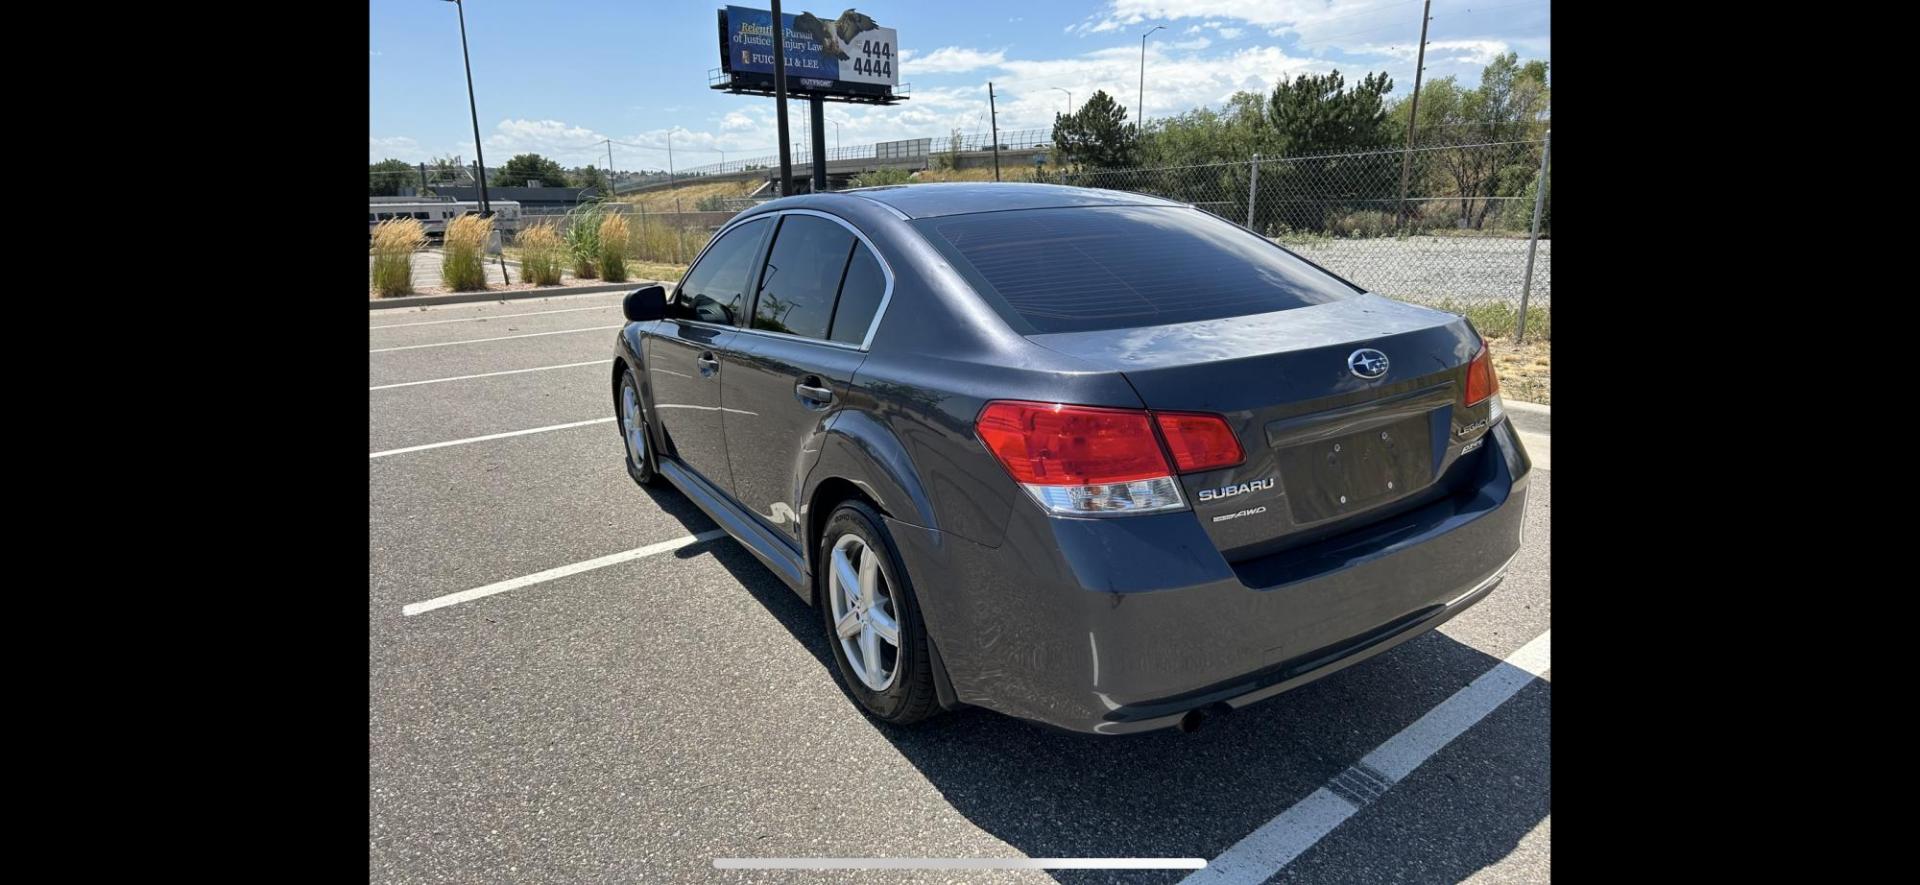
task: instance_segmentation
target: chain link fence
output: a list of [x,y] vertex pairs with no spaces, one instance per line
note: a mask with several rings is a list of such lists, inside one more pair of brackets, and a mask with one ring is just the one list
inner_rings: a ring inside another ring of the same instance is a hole
[[1427,145],[1419,148],[1291,158],[1255,158],[1244,162],[1111,170],[1031,172],[1031,180],[1142,193],[1185,202],[1245,226],[1369,290],[1386,296],[1464,313],[1487,335],[1551,338],[1550,169],[1547,137],[1539,140]]
[[[1417,148],[1286,158],[1256,158],[1237,162],[1106,170],[1018,170],[1007,178],[1144,193],[1188,203],[1251,229],[1373,292],[1466,314],[1489,336],[1549,339],[1551,335],[1550,135],[1539,139],[1428,142]],[[678,264],[689,261],[712,231],[744,206],[676,206],[679,211],[661,212],[619,203],[607,203],[607,210],[629,214],[634,260]],[[525,208],[514,229],[545,222],[564,232],[569,222],[566,208]],[[1002,145],[1039,145],[1046,131],[1002,133]],[[420,277],[434,279],[437,268],[423,264]],[[952,146],[932,140],[934,153]],[[962,150],[978,149],[971,140],[962,142]]]

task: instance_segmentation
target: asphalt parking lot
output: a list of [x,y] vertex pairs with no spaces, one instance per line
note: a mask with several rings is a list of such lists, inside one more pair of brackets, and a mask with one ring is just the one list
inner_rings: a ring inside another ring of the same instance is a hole
[[1550,468],[1533,472],[1524,546],[1504,583],[1485,601],[1436,631],[1350,669],[1212,722],[1197,732],[1107,738],[1060,733],[970,708],[907,731],[876,727],[841,693],[816,615],[748,554],[724,536],[684,543],[716,527],[676,490],[641,490],[625,474],[608,381],[621,293],[370,312],[370,880],[379,882],[830,881],[1180,882],[1188,871],[716,871],[714,859],[766,857],[1193,857],[1212,861],[1193,881],[1542,882],[1550,877]]

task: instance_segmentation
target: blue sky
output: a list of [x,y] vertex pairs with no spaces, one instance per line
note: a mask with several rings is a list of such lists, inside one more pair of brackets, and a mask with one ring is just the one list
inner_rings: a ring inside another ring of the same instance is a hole
[[[889,109],[828,103],[828,145],[923,137],[987,131],[987,81],[993,81],[1002,131],[1050,126],[1053,114],[1081,101],[1103,88],[1134,113],[1142,32],[1164,24],[1147,42],[1145,107],[1150,118],[1221,103],[1236,90],[1268,90],[1281,79],[1338,68],[1352,82],[1368,71],[1389,71],[1398,96],[1411,90],[1421,0],[902,0],[873,0],[853,6],[901,34],[900,80],[911,85],[911,99]],[[642,2],[606,0],[466,0],[468,38],[481,127],[489,166],[519,152],[536,151],[568,166],[606,163],[601,139],[612,138],[617,169],[665,169],[669,130],[677,168],[775,153],[773,100],[708,91],[706,73],[718,65],[717,0]],[[371,0],[369,161],[390,157],[415,162],[452,154],[474,158],[455,6],[443,0]],[[1549,0],[1434,0],[1427,57],[1427,78],[1455,75],[1472,84],[1489,58],[1505,50],[1550,61]],[[782,1],[786,12],[836,17],[847,2]],[[793,141],[803,141],[804,102],[794,102],[789,115]]]

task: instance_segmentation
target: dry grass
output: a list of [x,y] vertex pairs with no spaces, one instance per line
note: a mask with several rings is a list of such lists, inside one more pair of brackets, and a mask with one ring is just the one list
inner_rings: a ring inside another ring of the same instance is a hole
[[629,264],[629,269],[635,280],[656,280],[669,283],[676,282],[684,275],[687,265],[680,264],[637,261]]
[[757,178],[688,184],[637,193],[619,197],[619,201],[636,205],[636,213],[643,209],[648,213],[695,212],[701,200],[714,197],[727,198],[744,198],[761,184],[763,179]]
[[569,256],[566,243],[551,224],[541,223],[522,231],[515,237],[521,270],[521,281],[544,285],[560,285]]
[[1550,405],[1550,341],[1536,337],[1530,327],[1526,343],[1516,345],[1510,339],[1493,337],[1487,339],[1492,350],[1494,365],[1503,398],[1546,405]]
[[628,255],[645,261],[674,264],[688,264],[711,236],[704,228],[675,226],[652,218],[641,217],[632,220]]
[[444,251],[441,275],[444,287],[453,291],[473,291],[486,290],[484,254],[492,229],[493,220],[475,215],[467,215],[453,220],[448,225],[443,239]]
[[[910,183],[949,182],[965,181],[970,182],[990,182],[994,180],[993,168],[989,166],[982,168],[950,169],[935,169],[931,168],[918,172]],[[1002,162],[1001,181],[1024,181],[1029,170],[1013,168],[1010,164]]]
[[599,236],[598,270],[601,278],[609,282],[624,282],[627,278],[627,254],[629,247],[629,225],[623,213],[609,213],[600,221]]
[[427,239],[421,222],[410,219],[391,219],[380,223],[374,229],[371,241],[371,287],[382,297],[394,297],[412,294],[412,255],[425,246]]

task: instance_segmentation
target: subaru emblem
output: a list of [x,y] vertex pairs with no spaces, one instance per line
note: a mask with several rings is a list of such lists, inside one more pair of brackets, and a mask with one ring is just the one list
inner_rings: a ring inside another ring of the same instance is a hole
[[1387,373],[1389,366],[1389,360],[1383,352],[1373,349],[1360,349],[1349,355],[1348,366],[1354,375],[1367,380],[1379,379]]

